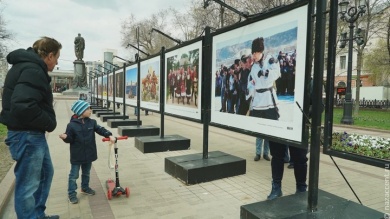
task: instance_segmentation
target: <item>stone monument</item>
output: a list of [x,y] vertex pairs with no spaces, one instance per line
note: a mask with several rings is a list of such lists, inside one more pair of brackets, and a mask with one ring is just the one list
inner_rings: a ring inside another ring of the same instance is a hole
[[74,47],[75,51],[76,59],[73,63],[74,63],[74,76],[71,89],[68,90],[63,92],[63,95],[81,96],[79,95],[82,93],[88,93],[89,91],[87,80],[87,77],[85,64],[83,60],[84,51],[85,47],[85,41],[79,32],[79,34],[75,38],[74,43]]

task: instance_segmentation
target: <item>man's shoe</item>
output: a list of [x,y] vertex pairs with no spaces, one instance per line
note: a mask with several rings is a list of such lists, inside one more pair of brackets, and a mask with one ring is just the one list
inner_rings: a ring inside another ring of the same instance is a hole
[[70,195],[69,194],[68,199],[71,204],[77,204],[78,203],[78,199],[76,195]]
[[289,169],[294,169],[294,164],[291,164],[291,163],[286,167]]
[[281,189],[281,183],[272,183],[272,188],[271,193],[267,196],[267,200],[272,200],[282,196],[283,195]]
[[306,192],[307,189],[307,185],[299,185],[297,186],[296,187],[296,193],[294,194],[303,193],[301,192]]
[[46,215],[40,218],[41,219],[59,219],[60,218],[59,215]]
[[88,187],[89,188],[81,189],[81,193],[88,195],[95,195],[95,191],[92,189]]
[[268,155],[264,155],[263,158],[268,161],[270,161],[270,159]]
[[254,161],[259,161],[261,157],[259,156],[261,155],[256,154],[255,158],[254,156]]

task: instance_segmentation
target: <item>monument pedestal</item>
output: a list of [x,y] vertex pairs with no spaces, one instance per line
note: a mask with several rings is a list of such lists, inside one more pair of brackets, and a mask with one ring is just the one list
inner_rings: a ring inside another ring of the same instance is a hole
[[80,96],[80,94],[87,94],[84,100],[90,102],[90,100],[88,100],[88,94],[90,91],[89,87],[88,89],[86,70],[85,69],[85,64],[83,60],[76,60],[72,63],[74,63],[74,78],[72,82],[72,88],[69,89],[61,93],[64,95],[81,97]]

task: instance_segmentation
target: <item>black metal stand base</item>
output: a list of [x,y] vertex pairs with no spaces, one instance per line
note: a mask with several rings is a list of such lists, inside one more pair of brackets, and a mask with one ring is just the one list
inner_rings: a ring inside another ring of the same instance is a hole
[[[107,121],[107,125],[112,128],[116,128],[120,126],[136,126],[137,124],[137,120],[135,119],[108,119]],[[142,121],[140,121],[139,125],[142,125]]]
[[103,106],[97,105],[90,105],[91,109],[106,109],[102,107]]
[[214,151],[208,153],[208,159],[203,159],[203,155],[202,153],[179,156],[173,157],[169,157],[165,158],[165,172],[182,181],[188,185],[211,181],[213,180],[245,174],[246,172],[246,160],[220,151]]
[[119,115],[120,113],[121,112],[106,111],[99,111],[101,112],[96,112],[96,116],[99,117],[105,115]]
[[98,108],[96,109],[92,109],[92,113],[95,114],[99,112],[115,112],[111,110],[109,110],[106,108]]
[[159,135],[160,131],[160,128],[153,126],[119,126],[118,129],[118,134],[121,136],[135,137],[138,136],[152,136]]
[[162,152],[167,151],[186,150],[190,148],[190,139],[177,135],[167,135],[162,138],[159,136],[135,137],[135,147],[144,153]]
[[104,115],[100,116],[100,120],[103,122],[105,122],[110,119],[127,119],[130,117],[126,115],[118,115],[120,114],[113,115],[109,114],[111,115]]
[[349,219],[362,218],[379,219],[384,217],[384,214],[375,210],[351,201],[321,190],[318,191],[318,202],[317,211],[311,213],[308,209],[308,192],[301,193],[282,197],[269,201],[268,200],[264,201],[241,206],[240,215],[240,219],[262,219],[266,218],[289,219],[326,219],[330,218],[335,219]]

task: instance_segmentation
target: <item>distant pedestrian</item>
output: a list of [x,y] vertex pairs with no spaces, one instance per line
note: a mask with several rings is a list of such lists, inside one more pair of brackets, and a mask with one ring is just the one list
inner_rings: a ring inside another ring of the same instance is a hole
[[[269,142],[268,140],[257,137],[256,140],[256,154],[254,158],[254,161],[259,161],[261,159],[261,155],[263,154],[263,158],[268,161],[270,161],[269,154],[270,149],[269,148]],[[264,141],[264,150],[262,150],[263,144]]]
[[115,138],[113,137],[111,132],[97,124],[96,120],[90,118],[92,111],[88,102],[80,100],[78,100],[72,104],[71,110],[75,113],[66,127],[66,132],[58,136],[63,140],[63,141],[70,144],[70,158],[71,168],[68,181],[68,199],[70,203],[74,204],[78,203],[77,192],[76,193],[77,185],[76,181],[79,177],[79,173],[80,167],[82,172],[81,177],[81,193],[89,195],[95,195],[95,191],[89,187],[90,175],[90,171],[92,166],[92,162],[97,159],[97,152],[95,136],[95,132],[100,135],[110,139],[112,143],[115,143]]

